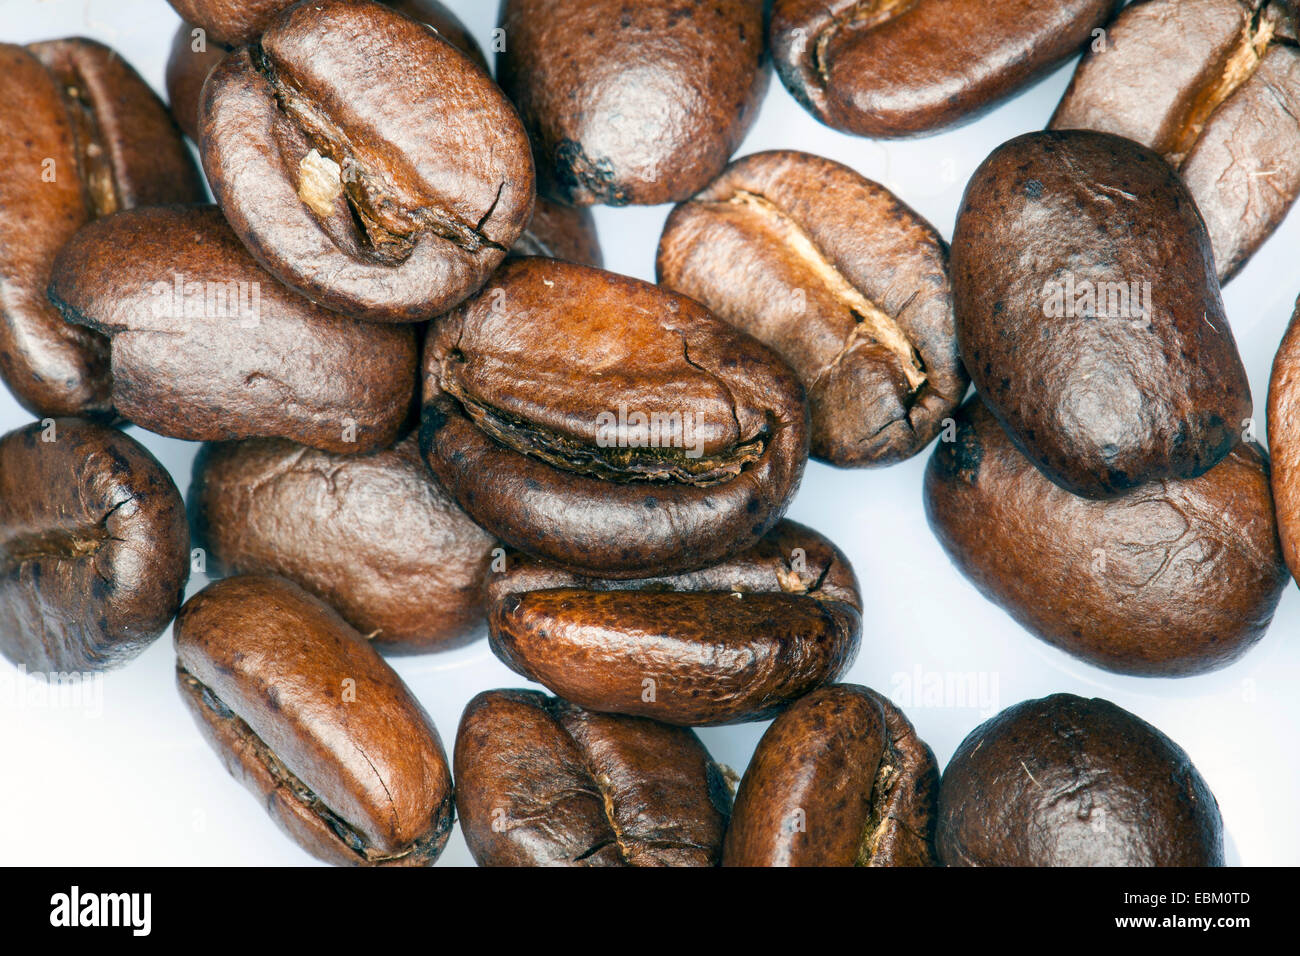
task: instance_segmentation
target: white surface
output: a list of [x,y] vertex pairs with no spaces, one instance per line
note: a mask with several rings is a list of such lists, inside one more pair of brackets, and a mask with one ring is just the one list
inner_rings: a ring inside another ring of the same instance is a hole
[[[828,534],[849,554],[860,578],[867,607],[861,653],[848,678],[885,692],[903,707],[943,764],[967,733],[1002,707],[1058,691],[1106,697],[1156,725],[1186,749],[1218,798],[1227,828],[1229,862],[1253,865],[1300,864],[1300,765],[1294,735],[1300,719],[1300,594],[1290,585],[1267,637],[1237,665],[1209,676],[1180,680],[1122,679],[1076,661],[1036,640],[978,594],[952,567],[927,527],[921,504],[921,480],[928,453],[884,471],[837,471],[813,462],[789,515]],[[276,829],[257,802],[230,779],[194,729],[173,685],[173,652],[168,634],[134,663],[103,678],[101,707],[40,708],[17,699],[18,671],[0,659],[0,818],[7,822],[0,864],[303,864],[313,862]],[[798,106],[774,77],[764,109],[739,154],[780,147],[801,149],[839,160],[891,188],[950,237],[962,188],[976,166],[998,143],[1045,125],[1069,78],[1072,64],[972,125],[940,136],[895,144],[859,139],[824,129]],[[0,0],[0,40],[20,43],[81,33],[114,45],[159,89],[176,17],[164,0]],[[1254,392],[1261,437],[1270,365],[1300,287],[1293,255],[1300,239],[1300,217],[1294,214],[1224,293]],[[449,748],[464,704],[480,690],[522,684],[481,642],[461,651],[393,662],[429,711]],[[653,281],[654,251],[668,207],[596,210],[608,268]],[[700,731],[716,759],[742,771],[765,724]],[[186,492],[195,445],[130,430],[159,456]],[[497,0],[450,0],[485,47],[497,13]],[[933,686],[966,678],[982,686],[984,700],[935,696]],[[0,430],[7,431],[30,420],[5,392],[0,395]],[[440,865],[472,863],[458,829]],[[197,575],[189,593],[207,583]]]

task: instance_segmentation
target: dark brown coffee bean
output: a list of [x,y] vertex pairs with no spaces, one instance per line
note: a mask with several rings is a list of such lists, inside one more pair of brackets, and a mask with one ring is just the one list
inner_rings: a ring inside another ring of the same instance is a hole
[[847,684],[820,688],[792,704],[775,719],[762,738],[739,787],[731,823],[724,844],[723,866],[936,866],[933,841],[940,774],[933,754],[907,719],[888,699],[863,686]]
[[1294,26],[1283,5],[1252,0],[1147,0],[1127,6],[1081,63],[1052,120],[1051,129],[1091,129],[1126,136],[1162,154],[1181,174],[1205,219],[1221,280],[1231,279],[1283,219],[1300,190],[1300,50],[1296,48]]
[[774,348],[793,366],[808,392],[812,415],[811,454],[838,466],[887,464],[910,457],[931,441],[966,392],[968,381],[957,354],[952,297],[947,271],[947,246],[931,226],[887,190],[839,164],[803,152],[779,151],[750,155],[732,164],[717,180],[670,215],[657,251],[659,282],[701,302],[715,314]]
[[1215,798],[1183,749],[1150,724],[1108,701],[1060,694],[1012,706],[974,730],[960,745],[942,776],[937,841],[940,859],[948,866],[1222,866],[1224,861],[1222,822]]
[[769,42],[779,74],[792,95],[818,119],[836,129],[867,136],[886,137],[927,133],[973,117],[1034,81],[1079,51],[1123,0],[1059,0],[1050,4],[1029,0],[837,0],[776,0],[769,27]]
[[977,389],[1020,448],[1053,480],[1076,494],[1109,498],[1153,480],[1193,478],[1217,464],[1235,445],[1252,412],[1251,390],[1224,310],[1205,227],[1185,186],[1156,153],[1123,138],[1085,130],[1025,134],[998,148],[977,170],[966,191],[954,233],[952,263],[960,352]]
[[1300,582],[1300,303],[1299,303],[1273,363],[1268,400],[1268,439],[1272,462],[1271,482],[1282,552],[1291,574]]
[[706,567],[752,544],[780,520],[801,479],[807,452],[807,406],[795,375],[775,352],[717,319],[692,300],[637,280],[555,260],[530,258],[508,261],[482,292],[433,326],[425,346],[422,448],[434,474],[478,523],[509,545],[594,576],[634,578]]
[[467,845],[480,866],[717,866],[732,798],[722,772],[693,732],[639,718],[592,713],[561,700],[523,689],[482,692],[470,702],[462,718],[454,751],[458,811]]
[[417,345],[413,328],[358,322],[316,306],[282,286],[258,267],[213,206],[175,206],[133,210],[97,222],[79,232],[58,256],[49,295],[69,320],[112,337],[113,403],[125,418],[160,434],[196,441],[281,436],[338,453],[359,454],[392,444],[408,418],[416,384]]
[[180,606],[189,571],[189,540],[181,496],[165,470],[143,446],[116,429],[78,419],[51,419],[14,431],[0,439],[0,654],[33,671],[105,670],[134,658],[163,632]]
[[599,268],[603,267],[603,255],[599,243],[594,218],[588,208],[573,207],[539,196],[536,203],[532,220],[511,249],[510,255],[515,257],[542,256]]
[[285,576],[323,599],[382,651],[417,652],[455,647],[483,633],[483,590],[494,541],[471,521],[429,475],[413,435],[392,448],[365,456],[342,456],[275,439],[206,445],[196,458],[188,502],[197,545],[206,549],[208,574],[259,573]]
[[507,98],[470,59],[422,25],[370,0],[318,0],[293,6],[272,23],[256,45],[238,50],[220,62],[205,84],[200,111],[201,148],[210,186],[232,227],[267,271],[320,305],[373,321],[414,322],[448,311],[485,282],[530,220],[535,182],[527,136]]
[[1036,636],[1092,664],[1121,673],[1146,676],[1185,676],[1225,667],[1252,647],[1268,628],[1287,578],[1278,543],[1266,455],[1253,443],[1241,443],[1217,466],[1195,479],[1155,481],[1115,501],[1095,501],[1071,495],[1047,480],[1018,450],[977,398],[958,413],[955,441],[938,443],[925,477],[925,504],[931,527],[958,568],[985,594]]
[[38,415],[102,414],[111,412],[107,341],[90,331],[65,324],[44,296],[56,252],[85,223],[123,208],[161,203],[202,201],[204,191],[200,175],[164,107],[141,77],[114,51],[89,39],[67,39],[35,44],[27,48],[0,43],[0,75],[5,76],[5,93],[0,99],[0,300],[0,375],[21,405]]
[[621,0],[504,0],[500,16],[507,43],[497,62],[499,82],[519,108],[536,149],[539,186],[543,191],[574,204],[654,204],[684,200],[720,173],[755,119],[769,80],[763,60],[763,5],[749,0],[719,0],[715,2],[656,0],[629,5]]
[[[198,141],[198,113],[201,90],[208,75],[232,47],[192,23],[182,22],[177,30],[166,67],[166,86],[169,104],[178,123],[191,139]],[[379,0],[390,7],[432,27],[441,36],[467,55],[487,73],[488,65],[479,46],[460,20],[438,0]],[[238,33],[251,41],[284,8],[295,0],[284,0],[277,5],[273,3],[267,8],[269,12],[244,9],[237,11],[241,14],[263,13],[265,18],[255,21],[254,32],[242,28]]]
[[569,700],[594,710],[637,715],[676,725],[700,726],[760,720],[771,716],[785,704],[844,674],[857,655],[863,607],[856,578],[846,556],[822,535],[793,522],[783,521],[753,547],[722,563],[694,573],[632,581],[583,578],[518,554],[507,556],[507,571],[489,579],[489,624],[492,649],[512,669]]
[[330,608],[291,582],[271,577],[245,576],[213,583],[186,603],[176,621],[177,681],[185,705],[229,772],[261,801],[277,825],[314,857],[339,865],[428,866],[438,858],[453,827],[453,785],[442,744],[426,713],[391,667]]

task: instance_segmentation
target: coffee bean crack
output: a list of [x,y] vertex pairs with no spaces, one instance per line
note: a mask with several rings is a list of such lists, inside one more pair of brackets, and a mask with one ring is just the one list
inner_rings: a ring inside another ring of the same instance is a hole
[[294,125],[312,147],[298,164],[298,196],[319,219],[337,226],[346,215],[360,247],[378,262],[395,266],[407,260],[423,236],[434,235],[472,254],[506,248],[493,240],[482,230],[500,202],[506,183],[499,183],[493,202],[477,222],[468,222],[449,211],[444,203],[417,184],[415,171],[384,156],[384,144],[359,141],[336,123],[310,95],[293,85],[259,44],[251,48],[252,63],[271,88],[282,115]]
[[832,372],[857,345],[864,340],[881,346],[891,354],[899,375],[905,384],[908,399],[914,399],[926,384],[927,376],[923,360],[896,319],[860,292],[840,271],[805,230],[773,201],[759,194],[745,190],[737,190],[728,199],[704,204],[715,205],[725,202],[760,220],[762,229],[780,240],[788,251],[801,260],[855,319],[856,325],[835,359],[819,373],[817,382],[810,383],[810,389]]

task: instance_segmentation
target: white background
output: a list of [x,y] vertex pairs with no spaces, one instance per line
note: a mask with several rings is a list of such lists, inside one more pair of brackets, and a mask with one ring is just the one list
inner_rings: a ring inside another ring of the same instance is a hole
[[[900,703],[944,764],[964,736],[995,711],[1023,700],[1061,691],[1108,698],[1159,727],[1187,750],[1220,802],[1227,832],[1229,862],[1249,865],[1300,864],[1300,770],[1295,733],[1300,717],[1300,596],[1290,584],[1268,636],[1238,664],[1209,676],[1178,680],[1121,678],[1085,665],[1037,641],[976,592],[952,567],[927,527],[920,499],[926,454],[886,470],[840,471],[812,462],[790,516],[828,534],[851,556],[867,606],[861,654],[847,679],[874,687]],[[0,818],[6,822],[0,864],[301,864],[313,862],[275,828],[256,800],[230,780],[183,710],[173,683],[173,651],[168,633],[135,662],[104,677],[102,709],[36,708],[25,702],[17,670],[0,658]],[[975,123],[943,135],[895,144],[840,135],[821,126],[800,108],[775,78],[760,117],[738,154],[779,147],[803,149],[838,160],[893,189],[949,238],[963,186],[981,159],[1011,136],[1044,127],[1068,81],[1072,64]],[[158,90],[177,17],[163,0],[0,0],[0,40],[14,43],[83,34],[115,46]],[[1300,215],[1294,215],[1225,291],[1224,300],[1251,379],[1259,421],[1263,420],[1271,361],[1300,289],[1295,253],[1300,237]],[[481,690],[522,684],[480,641],[462,651],[393,661],[451,746],[464,703]],[[652,281],[655,247],[668,207],[596,210],[607,268]],[[754,724],[699,732],[716,758],[741,772],[766,725]],[[132,429],[187,490],[194,445]],[[927,699],[912,686],[971,675],[983,686],[985,700]],[[495,22],[498,0],[450,0],[485,49]],[[30,418],[0,389],[0,431],[24,425]],[[472,863],[458,829],[440,861],[442,865]],[[207,583],[201,575],[190,582],[190,594]]]

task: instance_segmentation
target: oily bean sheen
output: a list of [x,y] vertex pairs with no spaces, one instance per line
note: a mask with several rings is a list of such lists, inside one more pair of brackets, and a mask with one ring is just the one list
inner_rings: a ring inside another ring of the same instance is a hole
[[524,689],[482,692],[469,703],[460,723],[454,753],[458,814],[469,851],[480,866],[717,866],[733,797],[722,772],[693,731],[633,717],[593,713],[562,700]]
[[1255,0],[1146,0],[1128,6],[1107,30],[1106,41],[1084,57],[1051,122],[1051,129],[1092,129],[1126,136],[1162,154],[1181,174],[1205,219],[1221,280],[1233,276],[1280,223],[1300,191],[1300,57],[1292,14],[1280,3]]
[[535,195],[529,142],[515,110],[485,72],[460,51],[420,23],[370,0],[317,0],[290,8],[272,23],[257,44],[234,51],[214,69],[203,89],[199,127],[204,166],[214,195],[235,231],[269,272],[316,303],[357,317],[382,322],[418,322],[448,310],[484,283],[528,223]]
[[1287,580],[1275,524],[1267,458],[1254,443],[1242,443],[1214,468],[1195,479],[1154,481],[1115,501],[1097,501],[1074,496],[1048,481],[1017,449],[977,398],[958,413],[955,441],[938,443],[925,477],[925,505],[930,524],[952,560],[977,588],[1038,637],[1090,663],[1122,674],[1183,677],[1229,665],[1257,642],[1268,627]]
[[776,353],[716,318],[691,299],[633,279],[556,260],[529,258],[508,261],[481,293],[433,325],[425,347],[422,448],[433,472],[477,522],[507,544],[581,572],[604,577],[639,577],[680,572],[710,565],[753,544],[779,520],[798,486],[807,456],[807,409],[801,385]]
[[408,417],[416,385],[417,346],[413,328],[359,322],[318,307],[279,284],[256,264],[213,206],[169,206],[123,212],[85,227],[58,255],[49,296],[69,320],[110,336],[114,405],[125,418],[160,434],[194,441],[280,436],[334,452],[359,454],[392,444]]
[[[198,140],[198,111],[203,84],[209,74],[231,48],[192,23],[182,22],[177,30],[166,67],[166,86],[169,104],[178,123],[191,139]],[[467,55],[486,72],[488,67],[481,49],[460,20],[438,0],[383,0],[388,6],[430,26],[441,36]],[[282,9],[290,5],[294,0],[286,0],[271,8],[270,13],[261,23],[257,33]]]
[[940,773],[933,754],[904,715],[890,701],[866,687],[846,684],[820,688],[793,703],[776,718],[764,735],[741,782],[724,846],[723,866],[936,866],[933,839]]
[[1113,135],[1084,130],[1025,134],[1001,146],[976,170],[963,198],[951,249],[960,352],[977,389],[1020,448],[1054,481],[1080,496],[1113,497],[1152,480],[1192,478],[1210,469],[1233,448],[1252,410],[1250,388],[1223,306],[1205,227],[1187,190],[1167,164],[1147,148]]
[[189,571],[189,538],[180,494],[161,464],[134,439],[110,427],[79,419],[61,418],[33,424],[0,438],[0,653],[31,671],[65,672],[106,669],[130,660],[152,643],[169,624],[181,602]]
[[342,456],[273,438],[205,445],[195,462],[189,504],[197,545],[206,548],[209,574],[262,573],[287,577],[323,599],[381,650],[405,653],[455,647],[482,633],[484,584],[494,541],[472,522],[429,475],[413,434],[393,448],[363,456]]
[[1300,583],[1300,303],[1274,359],[1268,401],[1268,437],[1272,463],[1272,488],[1283,556],[1292,575]]
[[430,719],[399,677],[368,643],[330,608],[291,582],[272,577],[244,576],[214,583],[186,602],[174,626],[179,693],[202,733],[230,773],[260,800],[278,826],[315,858],[339,865],[428,866],[438,858],[451,832],[454,816],[452,782],[445,752]]
[[942,776],[936,846],[942,863],[949,866],[1222,866],[1224,861],[1222,822],[1215,798],[1183,749],[1150,724],[1108,701],[1060,694],[1012,706],[974,730],[960,745]]
[[793,367],[808,391],[812,417],[812,455],[841,466],[880,465],[909,457],[929,443],[966,391],[968,381],[957,354],[952,295],[947,274],[947,246],[933,228],[887,190],[839,164],[803,152],[779,151],[751,155],[732,164],[715,182],[671,213],[658,247],[659,282],[704,304],[715,314],[776,349]]
[[763,57],[763,4],[747,0],[648,0],[634,4],[617,0],[504,0],[500,22],[508,41],[497,62],[499,82],[519,109],[535,146],[540,189],[574,204],[654,204],[683,200],[704,186],[722,170],[755,119],[769,80]]
[[697,726],[760,720],[771,716],[785,704],[838,677],[850,667],[858,651],[862,606],[857,579],[845,555],[822,535],[793,522],[783,521],[754,546],[726,561],[698,572],[633,581],[584,578],[516,553],[507,557],[507,571],[489,578],[489,628],[492,650],[514,671],[589,709],[644,716],[669,724]]
[[0,106],[0,375],[21,405],[37,415],[111,414],[108,342],[92,331],[66,324],[44,296],[56,253],[85,223],[120,209],[161,203],[202,201],[204,194],[201,178],[165,108],[142,78],[114,51],[89,39],[67,39],[21,46],[0,43],[0,73],[5,79]]
[[1027,85],[1079,51],[1123,0],[997,0],[775,0],[769,31],[769,44],[780,76],[792,95],[821,121],[837,129],[865,136],[884,137],[924,134],[972,117]]

